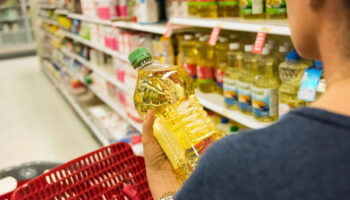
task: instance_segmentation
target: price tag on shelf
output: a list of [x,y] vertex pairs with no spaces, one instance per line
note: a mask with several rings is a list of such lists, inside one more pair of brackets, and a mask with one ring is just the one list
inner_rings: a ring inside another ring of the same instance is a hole
[[164,37],[169,38],[172,32],[172,25],[169,21],[166,26],[166,30],[164,34]]
[[220,29],[221,31],[220,27],[214,27],[212,31],[209,39],[208,42],[209,45],[214,46],[216,44],[218,37],[220,33]]
[[268,32],[272,31],[272,28],[268,27],[263,27],[261,30],[261,32]]
[[266,32],[258,32],[257,35],[255,43],[253,47],[253,48],[252,52],[256,54],[261,54],[263,50],[266,37]]

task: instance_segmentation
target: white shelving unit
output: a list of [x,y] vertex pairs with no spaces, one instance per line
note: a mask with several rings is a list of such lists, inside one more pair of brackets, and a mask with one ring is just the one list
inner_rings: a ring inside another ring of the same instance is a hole
[[43,22],[56,26],[58,26],[58,22],[57,21],[42,17],[40,17]]
[[124,22],[120,21],[118,22],[114,22],[113,25],[114,26],[118,28],[122,28],[134,30],[146,32],[157,34],[164,34],[166,31],[166,25],[165,23],[153,24],[147,25],[143,25],[133,22]]
[[68,15],[69,12],[67,10],[63,9],[56,9],[55,12],[55,14],[62,15]]
[[80,37],[80,36],[75,35],[71,33],[66,32],[61,30],[61,34],[64,36],[72,39],[79,42],[91,47],[99,50],[103,52],[121,60],[124,61],[128,62],[128,60],[127,56],[122,55],[119,53],[111,49],[105,47],[101,45],[93,43]]
[[273,123],[263,123],[256,120],[252,117],[241,113],[238,111],[232,111],[224,107],[224,97],[218,94],[213,93],[207,94],[203,93],[198,90],[196,90],[196,95],[201,104],[205,107],[222,115],[241,124],[253,129],[263,128],[272,124]]
[[39,6],[41,9],[53,9],[57,8],[57,5],[56,4],[44,3],[40,3]]
[[106,138],[94,124],[85,112],[71,95],[58,83],[45,66],[42,66],[43,70],[46,75],[56,87],[73,108],[76,112],[82,119],[85,123],[91,130],[93,133],[102,144],[103,146],[107,146],[111,144],[110,143]]
[[173,24],[177,24],[191,26],[209,28],[219,27],[222,29],[239,31],[254,32],[264,31],[270,34],[290,36],[290,29],[286,20],[247,20],[239,18],[212,19],[204,18],[206,19],[200,18],[188,18],[174,17],[169,20]]

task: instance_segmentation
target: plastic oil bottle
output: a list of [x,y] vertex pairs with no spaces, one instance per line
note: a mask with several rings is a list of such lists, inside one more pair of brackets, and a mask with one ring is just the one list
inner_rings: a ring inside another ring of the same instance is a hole
[[221,0],[219,1],[218,2],[218,13],[219,17],[238,17],[239,15],[239,0]]
[[224,90],[223,94],[225,101],[225,106],[230,109],[233,110],[238,110],[238,80],[240,72],[243,66],[243,53],[240,49],[240,44],[238,43],[230,43],[230,49],[228,53],[228,67],[224,75],[224,83],[223,90]]
[[287,11],[286,4],[286,0],[266,0],[266,17],[269,19],[283,19],[287,18]]
[[188,3],[188,15],[192,16],[196,16],[198,14],[197,9],[197,1],[195,0],[188,0],[187,5]]
[[229,43],[228,38],[224,37],[220,37],[218,38],[218,42],[215,46],[215,77],[218,89],[218,93],[221,94],[223,93],[223,84],[224,74],[228,65],[228,58],[227,54],[229,50]]
[[214,79],[214,47],[210,45],[207,43],[208,37],[207,35],[200,37],[197,47],[198,51],[197,62],[197,85],[200,91],[204,92],[205,93],[211,93],[215,92],[217,88]]
[[265,17],[264,10],[265,5],[264,4],[264,0],[240,0],[240,15],[245,18],[248,19],[256,19],[263,18]]
[[305,105],[304,101],[298,99],[298,91],[300,86],[300,82],[303,76],[304,72],[307,67],[300,59],[299,54],[295,51],[287,53],[286,60],[280,64],[279,68],[280,76],[282,83],[279,89],[279,116],[281,117],[286,114],[290,111],[294,109]]
[[184,40],[181,43],[181,58],[182,66],[189,74],[194,80],[197,78],[197,66],[196,62],[197,54],[198,52],[196,47],[197,43],[193,35],[189,34],[185,34],[184,36]]
[[267,122],[276,121],[278,118],[278,93],[279,81],[276,77],[274,71],[274,59],[272,55],[270,55],[270,51],[268,48],[264,48],[262,53],[259,57],[258,62],[259,67],[258,68],[258,73],[253,83],[252,92],[252,97],[253,101],[252,106],[253,116],[258,120],[263,122]]
[[207,115],[194,93],[193,82],[190,76],[181,67],[154,63],[150,54],[147,49],[140,47],[134,51],[129,55],[129,59],[133,66],[138,72],[137,85],[135,90],[134,99],[135,108],[142,117],[145,117],[148,110],[152,110],[156,117],[154,125],[154,135],[167,156],[179,177],[185,179],[193,171],[197,164],[200,155],[215,141],[225,136],[224,132],[219,130]]
[[218,16],[218,9],[217,2],[214,0],[204,0],[206,1],[201,0],[197,0],[196,4],[197,6],[197,12],[199,17],[208,18],[217,18]]
[[241,112],[245,114],[251,115],[252,113],[252,97],[251,88],[256,75],[258,71],[258,68],[257,55],[256,55],[252,53],[253,45],[245,45],[245,52],[243,58],[243,68],[240,73],[238,80],[238,105]]

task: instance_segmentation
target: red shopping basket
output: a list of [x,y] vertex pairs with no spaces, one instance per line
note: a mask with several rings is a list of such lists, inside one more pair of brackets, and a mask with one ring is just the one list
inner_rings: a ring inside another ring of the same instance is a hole
[[118,143],[103,148],[73,160],[65,164],[61,165],[38,177],[32,180],[15,190],[11,198],[13,200],[32,200],[47,199],[60,200],[64,199],[91,200],[89,199],[104,200],[110,199],[117,200],[123,200],[127,199],[132,200],[151,200],[152,197],[150,193],[146,176],[145,167],[143,158],[135,155],[129,145],[125,143]]

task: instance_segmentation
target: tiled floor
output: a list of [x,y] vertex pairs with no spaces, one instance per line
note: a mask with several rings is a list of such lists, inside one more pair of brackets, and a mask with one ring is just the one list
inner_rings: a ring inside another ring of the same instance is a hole
[[40,68],[37,57],[26,57],[18,59],[0,61],[0,169],[30,161],[55,161],[64,162],[96,149],[101,146],[93,137],[89,130],[71,108],[61,95],[55,89],[43,73]]

